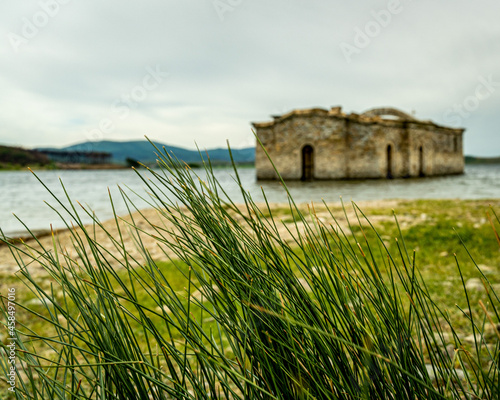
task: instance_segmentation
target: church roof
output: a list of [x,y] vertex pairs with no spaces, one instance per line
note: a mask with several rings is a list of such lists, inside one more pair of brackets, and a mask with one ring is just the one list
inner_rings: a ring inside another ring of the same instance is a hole
[[301,116],[322,116],[326,118],[348,119],[366,123],[392,123],[396,122],[403,123],[412,123],[435,126],[463,133],[464,129],[458,128],[452,128],[439,125],[429,120],[420,120],[409,114],[392,107],[388,107],[374,108],[366,111],[360,114],[354,113],[347,114],[343,112],[341,107],[337,106],[329,109],[320,108],[296,109],[282,115],[272,115],[273,120],[266,122],[256,122],[252,123],[254,128],[268,128],[291,118]]

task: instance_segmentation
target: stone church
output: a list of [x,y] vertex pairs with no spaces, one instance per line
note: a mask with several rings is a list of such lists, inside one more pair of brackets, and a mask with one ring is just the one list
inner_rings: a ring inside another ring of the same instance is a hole
[[[431,121],[419,120],[408,114],[393,108],[376,108],[360,114],[353,113],[346,115],[340,107],[334,107],[329,110],[319,108],[295,110],[283,115],[273,117],[273,121],[267,122],[253,123],[256,134],[269,154],[277,169],[285,180],[392,178],[419,177],[458,174],[462,174],[464,170],[463,143],[463,130],[437,125]],[[261,145],[257,142],[256,151],[256,167],[257,179],[277,179],[277,176]]]

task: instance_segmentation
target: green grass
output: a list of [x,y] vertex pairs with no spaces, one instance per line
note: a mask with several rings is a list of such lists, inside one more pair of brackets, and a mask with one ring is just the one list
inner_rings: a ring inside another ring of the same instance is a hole
[[[28,166],[24,165],[11,163],[4,163],[0,162],[0,172],[3,171],[26,171]],[[42,170],[52,170],[57,169],[57,167],[54,162],[49,164],[30,164],[30,168],[37,171]]]
[[[151,223],[154,234],[142,230],[132,217],[129,227],[142,258],[134,258],[119,234],[109,236],[122,256],[118,258],[93,238],[93,229],[107,229],[96,218],[94,228],[81,227],[83,236],[73,231],[73,247],[80,256],[70,258],[54,237],[53,248],[40,248],[29,242],[23,246],[8,243],[21,268],[17,278],[9,277],[2,283],[2,296],[7,285],[15,285],[18,349],[17,398],[86,399],[173,399],[243,398],[270,399],[358,399],[362,398],[497,399],[499,395],[499,301],[497,294],[500,254],[496,235],[500,222],[486,202],[413,201],[399,203],[395,217],[390,209],[373,211],[375,227],[355,204],[348,220],[345,208],[297,206],[290,197],[288,207],[257,206],[243,187],[244,208],[225,200],[210,164],[203,165],[209,174],[205,183],[164,153],[160,171],[149,170],[149,178],[143,177],[151,196],[147,199],[175,229]],[[142,240],[145,234],[176,255],[171,261],[152,259]],[[25,257],[45,267],[47,277],[33,276]],[[470,278],[482,278],[485,288],[464,289]],[[6,374],[8,360],[2,352],[0,366]],[[66,210],[78,224],[79,210]],[[131,212],[135,210],[126,193],[122,192]],[[290,238],[285,240],[282,226],[289,230]]]

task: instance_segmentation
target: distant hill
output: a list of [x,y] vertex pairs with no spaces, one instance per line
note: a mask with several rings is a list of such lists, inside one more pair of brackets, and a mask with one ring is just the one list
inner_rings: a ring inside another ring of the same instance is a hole
[[34,167],[41,166],[46,166],[51,163],[49,159],[44,155],[38,152],[33,150],[29,150],[17,147],[4,146],[0,146],[0,169],[10,169],[16,167],[23,167],[30,166]]
[[481,157],[469,156],[465,156],[465,163],[468,164],[500,164],[500,157]]
[[[146,164],[154,163],[157,158],[155,154],[156,151],[149,141],[143,140],[138,141],[127,141],[123,142],[113,141],[84,142],[58,149],[56,150],[75,151],[83,151],[104,152],[112,154],[113,162],[124,163],[127,158],[134,159]],[[170,153],[175,155],[178,159],[187,163],[196,163],[200,162],[200,156],[198,151],[172,146],[157,142],[153,143],[162,151],[164,147]],[[245,148],[243,149],[232,149],[233,157],[236,163],[253,163],[255,160],[255,148]],[[213,162],[230,162],[230,157],[227,149],[219,148],[207,150],[208,155]],[[205,150],[200,149],[202,154],[206,159],[206,154]]]

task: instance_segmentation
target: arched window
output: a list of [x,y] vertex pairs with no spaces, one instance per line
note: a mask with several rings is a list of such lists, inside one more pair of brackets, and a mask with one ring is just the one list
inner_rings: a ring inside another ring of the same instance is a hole
[[314,150],[312,146],[307,145],[302,148],[302,180],[308,181],[314,179]]
[[387,177],[388,179],[392,179],[393,177],[393,164],[392,166],[393,160],[392,147],[393,146],[389,145],[387,147]]
[[423,148],[421,145],[419,148],[419,176],[421,177],[425,176],[424,171],[424,157]]

